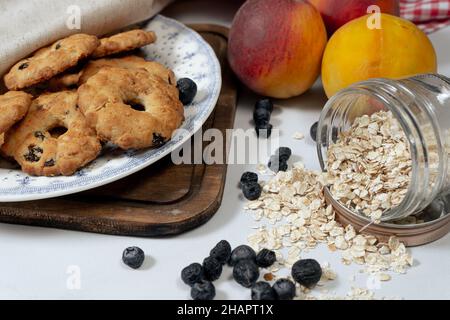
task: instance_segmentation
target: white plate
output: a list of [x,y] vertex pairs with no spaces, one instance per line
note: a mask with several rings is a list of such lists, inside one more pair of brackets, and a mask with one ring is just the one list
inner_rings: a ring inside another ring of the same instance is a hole
[[147,59],[157,61],[172,69],[175,73],[177,78],[186,77],[193,79],[198,87],[198,92],[192,104],[185,107],[185,120],[181,127],[185,129],[175,135],[170,141],[160,148],[136,151],[104,150],[101,156],[90,164],[69,177],[35,177],[27,175],[16,168],[12,168],[4,161],[0,161],[0,202],[25,201],[49,198],[70,194],[98,187],[120,179],[136,172],[152,164],[183,144],[202,126],[214,108],[220,92],[221,84],[221,74],[220,65],[212,48],[195,32],[177,21],[158,15],[151,20],[143,29],[156,31],[158,39],[155,43],[143,48]]

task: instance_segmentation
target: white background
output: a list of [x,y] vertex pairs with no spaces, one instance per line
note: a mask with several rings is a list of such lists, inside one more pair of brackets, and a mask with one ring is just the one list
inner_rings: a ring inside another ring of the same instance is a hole
[[[180,280],[180,270],[191,262],[201,262],[215,243],[222,239],[228,239],[234,247],[245,242],[255,223],[242,209],[244,204],[237,186],[241,173],[246,170],[254,170],[253,166],[234,166],[229,166],[226,187],[221,208],[208,223],[195,230],[176,237],[155,239],[121,237],[15,225],[0,224],[0,298],[67,299],[189,299],[189,290]],[[450,299],[450,235],[429,245],[411,249],[416,265],[405,275],[394,275],[390,282],[382,283],[381,288],[375,291],[378,298],[393,297],[420,299]],[[309,168],[319,169],[315,148],[308,134],[310,126],[317,120],[322,106],[326,100],[320,87],[316,85],[312,90],[297,98],[276,102],[280,107],[273,112],[273,126],[281,129],[281,144],[292,148],[296,160],[301,159]],[[163,13],[187,23],[196,22],[208,22],[229,25],[240,1],[214,1],[214,7],[211,1],[182,1],[171,6]],[[367,276],[358,272],[361,266],[342,266],[339,253],[331,253],[323,246],[303,256],[316,258],[320,262],[329,262],[339,277],[328,284],[326,288],[344,296],[353,284],[348,278],[356,274],[356,286],[365,287]],[[439,72],[445,75],[450,76],[450,27],[431,36],[439,57]],[[249,299],[249,291],[230,280],[230,270],[226,269],[221,279],[216,282],[217,298],[226,299]],[[134,271],[121,264],[121,255],[124,248],[131,245],[140,246],[148,255],[143,269]],[[241,94],[235,124],[236,128],[251,128],[252,110],[256,97],[245,91]],[[81,289],[69,290],[67,286],[67,268],[72,265],[79,266],[81,274]],[[303,132],[308,137],[301,141],[290,138],[295,131]]]

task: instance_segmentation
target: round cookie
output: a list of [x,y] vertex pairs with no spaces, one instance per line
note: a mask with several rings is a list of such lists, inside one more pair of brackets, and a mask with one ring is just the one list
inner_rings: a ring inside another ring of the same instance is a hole
[[5,134],[5,142],[2,147],[2,151],[9,156],[13,156],[21,166],[23,171],[29,174],[50,176],[61,175],[71,175],[77,170],[96,158],[102,148],[95,132],[87,123],[86,119],[77,107],[77,93],[73,91],[61,91],[63,92],[45,94],[40,96],[33,101],[27,114],[23,121]]
[[24,92],[16,91],[10,91],[0,96],[0,135],[10,129],[13,125],[24,117],[28,110],[31,103],[32,97],[28,94]]
[[156,36],[154,32],[137,29],[138,30],[133,30],[116,34],[111,36],[100,39],[100,44],[95,50],[92,55],[95,58],[100,58],[105,56],[127,51],[133,50],[138,48],[152,43],[156,41]]
[[[96,129],[98,136],[105,141],[110,141],[123,149],[154,147],[158,147],[171,138],[172,134],[181,124],[184,119],[184,108],[178,97],[178,91],[176,87],[169,84],[161,78],[141,69],[126,69],[110,67],[102,69],[88,80],[78,89],[79,95],[78,104],[88,120],[89,124]],[[134,103],[142,105],[145,111],[133,110]]]
[[99,41],[95,36],[84,34],[75,34],[66,38],[57,41],[50,46],[38,50],[30,57],[22,60],[15,64],[5,76],[4,79],[6,87],[11,90],[16,90],[31,86],[47,80],[69,68],[76,65],[80,60],[90,55],[99,46]]
[[147,61],[143,58],[136,56],[130,56],[125,57],[108,59],[108,58],[90,61],[82,71],[79,80],[79,85],[84,84],[88,79],[94,75],[101,69],[105,67],[116,67],[128,69],[143,69],[147,70],[150,74],[157,75],[170,84],[176,85],[176,79],[174,74],[172,71],[161,64],[153,61]]

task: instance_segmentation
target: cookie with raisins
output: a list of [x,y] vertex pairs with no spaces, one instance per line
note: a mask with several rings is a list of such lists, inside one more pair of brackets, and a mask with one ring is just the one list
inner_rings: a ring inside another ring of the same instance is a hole
[[16,91],[10,91],[0,96],[0,135],[7,131],[9,129],[16,123],[24,117],[28,110],[31,103],[32,97],[28,94],[24,92]]
[[77,170],[96,158],[101,149],[101,145],[94,130],[88,125],[86,119],[77,106],[78,94],[74,91],[64,91],[55,93],[44,94],[33,100],[28,113],[20,124],[14,127],[5,134],[5,141],[1,148],[3,153],[14,158],[20,165],[23,171],[32,175],[42,176],[71,175]]
[[157,75],[151,74],[146,69],[129,69],[111,67],[103,68],[90,78],[78,88],[79,98],[79,106],[89,123],[96,131],[101,140],[111,142],[123,149],[140,149],[150,147],[160,147],[169,140],[176,129],[180,127],[184,119],[184,108],[179,98],[178,89]]
[[84,34],[75,34],[57,41],[48,47],[42,48],[37,51],[31,56],[16,63],[4,77],[4,81],[7,88],[11,90],[19,90],[45,81],[66,70],[71,67],[75,66],[80,60],[91,55],[100,43],[96,36]]

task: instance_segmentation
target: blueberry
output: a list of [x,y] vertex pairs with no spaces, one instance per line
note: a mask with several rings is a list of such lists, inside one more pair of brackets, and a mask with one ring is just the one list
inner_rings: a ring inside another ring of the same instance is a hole
[[237,247],[232,251],[229,263],[230,266],[235,266],[239,261],[244,260],[250,260],[255,261],[256,259],[256,254],[254,250],[250,247],[246,245],[242,245]]
[[249,200],[255,200],[259,198],[261,194],[262,190],[261,186],[257,183],[251,183],[243,185],[242,190],[245,198]]
[[265,268],[269,267],[275,263],[276,261],[276,256],[275,252],[272,251],[267,249],[263,249],[257,254],[256,259],[256,264],[260,267]]
[[255,109],[265,109],[269,111],[271,113],[273,110],[273,104],[271,100],[267,98],[263,98],[263,99],[258,100],[255,105]]
[[281,147],[276,150],[275,155],[279,157],[279,159],[286,162],[287,161],[288,161],[292,154],[292,152],[290,148],[288,147]]
[[253,286],[251,290],[251,296],[252,300],[276,300],[276,293],[269,283],[265,282],[258,282],[253,285]]
[[270,123],[266,123],[268,124],[257,124],[255,129],[258,137],[268,138],[272,135],[271,134],[273,127]]
[[125,264],[134,269],[138,269],[143,263],[145,256],[144,251],[138,247],[132,246],[134,247],[129,247],[124,250],[123,252],[122,259]]
[[191,296],[193,300],[213,300],[216,294],[214,284],[209,281],[203,280],[201,281],[196,283],[192,286],[191,291]]
[[243,185],[246,185],[252,183],[257,183],[258,181],[258,176],[256,173],[250,172],[244,172],[241,177],[240,182],[240,187],[242,188]]
[[273,288],[276,293],[278,299],[281,300],[292,300],[295,296],[296,292],[296,288],[294,283],[291,281],[287,279],[279,279],[274,283]]
[[[310,130],[310,134],[312,139],[316,142],[317,142],[317,136],[318,126],[318,122],[315,122],[312,126]],[[338,136],[338,129],[335,127],[333,127],[331,137],[333,142],[335,142],[337,140]],[[322,141],[323,145],[326,145],[326,138],[327,126],[325,125],[322,131]]]
[[203,269],[204,275],[206,280],[213,281],[217,280],[220,276],[222,273],[222,269],[223,271],[222,265],[216,258],[212,257],[208,257],[204,259],[203,264]]
[[236,282],[245,287],[250,288],[256,282],[259,277],[259,269],[257,265],[251,260],[241,260],[233,267],[233,276]]
[[179,98],[183,105],[187,105],[191,103],[193,100],[197,92],[197,87],[196,83],[192,80],[188,78],[182,78],[177,81],[177,87],[179,91]]
[[287,171],[288,167],[288,166],[287,162],[280,159],[279,158],[279,157],[275,155],[276,156],[271,156],[270,161],[269,159],[268,165],[269,169],[276,173],[280,171]]
[[190,286],[192,286],[196,283],[199,282],[204,279],[203,266],[198,263],[193,263],[183,269],[181,273],[181,277],[184,283],[185,283]]
[[317,136],[318,122],[316,122],[311,126],[310,131],[310,135],[312,139],[312,140],[316,142],[317,140]]
[[216,259],[222,264],[224,264],[228,262],[231,256],[231,247],[228,241],[224,240],[221,240],[210,252],[210,256]]
[[266,109],[261,108],[259,109],[255,109],[253,114],[253,118],[256,125],[265,124],[269,123],[271,114],[269,113],[271,112]]
[[309,288],[314,286],[318,283],[320,279],[322,274],[322,270],[320,264],[316,260],[312,259],[305,259],[297,261],[293,266],[292,269],[292,276],[295,281],[299,283],[303,286]]

